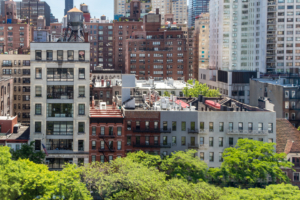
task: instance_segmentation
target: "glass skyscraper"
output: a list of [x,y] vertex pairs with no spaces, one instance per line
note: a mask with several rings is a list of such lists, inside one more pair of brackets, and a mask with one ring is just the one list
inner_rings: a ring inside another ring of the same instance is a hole
[[190,27],[195,26],[195,17],[199,16],[201,13],[205,13],[209,12],[209,1],[211,0],[189,0],[189,4],[188,21],[188,26]]

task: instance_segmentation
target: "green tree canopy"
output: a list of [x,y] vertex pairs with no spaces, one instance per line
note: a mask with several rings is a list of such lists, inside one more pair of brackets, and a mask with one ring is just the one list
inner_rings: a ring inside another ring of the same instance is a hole
[[33,162],[39,164],[43,163],[45,157],[45,153],[41,151],[35,151],[34,148],[34,142],[32,142],[28,145],[29,144],[22,144],[20,149],[16,150],[11,150],[12,158],[13,160],[24,159],[28,159]]
[[195,84],[193,84],[193,81],[195,80],[188,80],[187,83],[194,86],[192,88],[186,87],[182,91],[185,96],[188,97],[188,96],[197,97],[200,95],[202,95],[208,97],[219,97],[220,95],[220,93],[218,89],[209,89],[209,87],[205,84],[200,84],[199,81],[195,81]]
[[165,91],[163,95],[167,97],[170,97],[170,93],[167,91]]
[[275,152],[274,146],[277,144],[273,143],[266,143],[254,140],[246,139],[239,139],[235,147],[228,148],[224,150],[223,157],[224,160],[220,168],[214,168],[210,169],[209,173],[215,180],[220,181],[224,183],[228,183],[233,181],[239,185],[243,187],[247,187],[262,182],[260,181],[267,182],[269,175],[274,183],[277,179],[285,182],[289,182],[289,178],[282,172],[281,167],[291,168],[293,164],[290,162],[285,160],[287,154],[283,153],[279,154]]
[[74,165],[67,165],[66,168],[61,171],[49,171],[47,166],[43,164],[37,164],[27,159],[12,160],[9,150],[11,148],[4,146],[6,147],[0,147],[0,181],[1,185],[0,190],[0,195],[2,200],[13,200],[17,199],[21,200],[36,199],[52,199],[55,195],[57,199],[74,199],[90,200],[91,196],[84,183],[82,183],[80,178],[81,170]]

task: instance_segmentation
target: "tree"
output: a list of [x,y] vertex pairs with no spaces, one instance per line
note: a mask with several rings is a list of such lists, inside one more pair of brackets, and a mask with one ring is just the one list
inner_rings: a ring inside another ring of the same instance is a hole
[[202,95],[208,97],[219,97],[220,95],[220,94],[219,90],[213,89],[209,89],[209,87],[205,84],[200,84],[199,81],[195,81],[195,85],[194,82],[193,84],[194,80],[188,80],[187,83],[194,86],[192,88],[186,87],[183,90],[184,95],[186,96],[199,97],[197,96]]
[[287,154],[283,153],[275,153],[275,148],[274,150],[275,143],[266,143],[254,140],[246,139],[239,139],[235,147],[225,149],[223,156],[224,160],[220,168],[216,168],[210,169],[209,173],[215,180],[220,181],[226,184],[233,181],[237,184],[242,187],[247,187],[263,182],[267,183],[268,176],[270,176],[273,182],[280,180],[284,182],[289,182],[289,178],[282,172],[281,168],[291,168],[293,164],[285,160]]
[[28,159],[33,162],[38,164],[42,164],[44,161],[45,157],[45,153],[41,151],[35,151],[34,146],[34,142],[32,142],[28,145],[29,144],[22,144],[20,149],[18,150],[11,150],[12,158],[13,160],[24,159]]
[[169,97],[170,97],[170,93],[167,91],[165,91],[164,94],[164,96]]
[[67,165],[66,168],[61,171],[49,171],[47,166],[43,164],[37,164],[27,159],[12,160],[9,148],[10,147],[0,147],[0,181],[1,185],[0,190],[0,195],[2,200],[13,200],[17,199],[21,200],[34,199],[52,199],[55,195],[57,199],[74,199],[90,200],[91,198],[90,193],[80,179],[81,169],[76,167],[75,165]]
[[168,174],[169,178],[175,178],[185,179],[189,181],[196,182],[206,180],[206,176],[208,167],[206,163],[202,161],[200,161],[199,157],[194,155],[198,152],[195,150],[189,150],[185,152],[181,151],[180,151],[173,153],[169,156],[166,156],[162,161],[161,165],[159,166],[160,170],[166,172],[164,173]]

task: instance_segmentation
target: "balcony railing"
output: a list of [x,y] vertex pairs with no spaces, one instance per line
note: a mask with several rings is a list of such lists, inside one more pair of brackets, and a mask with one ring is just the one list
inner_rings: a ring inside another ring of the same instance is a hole
[[163,128],[159,130],[161,131],[159,132],[164,133],[171,133],[171,129],[169,128],[170,129],[166,128]]
[[171,148],[172,144],[171,146],[171,143],[158,143],[148,142],[138,143],[138,144],[133,142],[133,144],[132,142],[133,147],[138,147],[153,148]]
[[268,135],[268,130],[260,130],[262,131],[256,130],[227,130],[226,134],[231,135]]
[[199,149],[204,149],[208,148],[208,144],[200,144],[199,147]]
[[189,142],[188,147],[189,148],[199,148],[199,144],[195,143],[191,143],[191,145]]
[[188,129],[188,133],[197,134],[199,133],[198,129]]
[[99,138],[115,138],[115,134],[103,135],[102,136],[100,133]]
[[149,129],[145,128],[133,128],[132,132],[133,130],[133,132],[146,133],[160,133],[160,130],[158,129],[153,129],[147,128]]
[[116,150],[116,149],[112,147],[113,148],[99,148],[98,151],[101,152],[115,152]]
[[49,150],[73,150],[72,145],[67,145],[53,144],[47,144],[46,147],[47,145],[46,149]]

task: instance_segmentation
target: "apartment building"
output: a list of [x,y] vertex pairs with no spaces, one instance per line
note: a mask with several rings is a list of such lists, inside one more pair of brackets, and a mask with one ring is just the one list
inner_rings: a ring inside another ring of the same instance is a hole
[[126,40],[125,73],[136,74],[139,79],[144,80],[148,79],[152,77],[155,80],[161,80],[169,78],[176,80],[184,80],[188,79],[188,73],[187,58],[188,60],[187,40],[184,36],[184,32],[179,27],[171,28],[160,28],[160,16],[157,9],[157,14],[150,13],[143,18],[143,31],[136,31],[132,33],[130,38]]
[[268,0],[268,27],[267,62],[267,72],[286,73],[299,73],[300,59],[298,55],[300,52],[300,33],[298,30],[300,27],[300,20],[297,18],[300,14],[300,1],[284,1],[282,0],[274,1]]
[[18,150],[20,149],[22,144],[26,144],[29,142],[30,130],[29,126],[23,126],[19,124],[18,123],[18,117],[16,116],[11,116],[7,115],[9,116],[1,116],[0,119],[0,146],[5,146],[9,147],[14,150]]
[[209,13],[209,6],[210,0],[189,0],[188,15],[188,27],[191,27],[196,26],[195,20],[196,20],[198,16],[204,13]]
[[50,26],[50,7],[45,1],[35,0],[23,0],[20,2],[16,2],[17,14],[17,18],[20,19],[27,19],[29,20],[29,24],[35,26],[37,25],[37,21],[39,16],[44,16],[46,20],[46,25],[49,26]]
[[94,98],[94,104],[95,106],[99,106],[102,102],[106,103],[106,105],[112,105],[114,101],[115,96],[121,94],[121,90],[122,76],[121,72],[108,70],[103,70],[99,71],[95,71],[91,73],[90,80],[90,97],[91,101],[93,96]]
[[139,9],[137,10],[140,15],[141,18],[149,12],[152,10],[150,10],[152,5],[151,2],[151,0],[114,0],[114,19],[117,20],[121,17],[130,17],[132,14],[130,10],[130,9],[135,5],[130,2],[135,2],[139,3]]
[[266,77],[258,79],[254,79],[250,80],[250,105],[256,106],[267,109],[276,111],[276,118],[284,118],[290,121],[291,124],[296,127],[300,126],[300,100],[299,102],[300,96],[299,83],[300,79],[298,76],[294,76],[290,75],[291,76],[271,77]]
[[84,23],[85,27],[85,30],[89,33],[90,51],[91,57],[90,64],[90,68],[91,72],[93,72],[100,69],[114,69],[114,58],[116,57],[113,52],[113,41],[115,26],[111,23],[110,23],[109,23],[87,22],[89,23]]
[[24,124],[30,124],[30,54],[4,54],[0,56],[0,62],[2,63],[1,67],[1,71],[0,73],[1,77],[8,77],[12,79],[11,88],[12,92],[10,96],[11,100],[12,109],[11,110],[11,115],[18,116],[18,122]]
[[[193,49],[194,47],[194,58],[193,62],[195,70],[199,71],[199,69],[197,68],[209,69],[209,51],[210,31],[210,17],[209,13],[203,13],[196,17],[195,22],[195,28],[193,40],[194,44]],[[194,76],[199,80],[200,80],[200,76]]]
[[88,163],[89,159],[89,101],[90,68],[89,64],[90,58],[90,44],[85,42],[57,42],[55,43],[31,43],[31,71],[35,72],[31,74],[31,111],[30,109],[31,121],[30,125],[32,128],[30,134],[31,141],[36,141],[45,146],[49,154],[46,158],[46,163],[50,169],[61,169],[65,162],[79,164]]
[[[188,149],[195,149],[199,158],[207,163],[209,167],[219,167],[223,160],[222,155],[224,149],[235,146],[238,139],[243,138],[247,138],[267,142],[276,142],[276,116],[275,112],[248,105],[227,97],[223,98],[210,98],[199,95],[199,98],[179,97],[175,96],[165,97],[160,96],[158,92],[152,91],[146,94],[138,95],[134,94],[130,96],[128,89],[130,81],[126,79],[127,83],[122,89],[122,96],[117,96],[116,103],[120,107],[124,115],[124,120],[126,143],[126,147],[125,152],[130,152],[142,150],[148,153],[159,155],[169,155],[175,151],[184,151]],[[134,83],[131,87],[133,89]]]
[[12,103],[12,99],[13,89],[12,91],[13,83],[13,79],[9,77],[1,77],[0,80],[0,92],[1,96],[0,113],[1,116],[8,116],[6,115],[12,116],[13,114]]
[[187,4],[187,0],[152,0],[152,11],[154,11],[157,9],[159,9],[161,16],[161,24],[165,24],[168,21],[166,17],[164,16],[167,14],[173,14],[174,16],[174,20],[176,23],[183,24],[187,24],[188,20],[188,13]]

